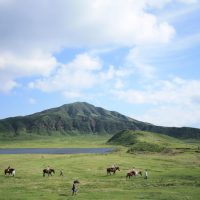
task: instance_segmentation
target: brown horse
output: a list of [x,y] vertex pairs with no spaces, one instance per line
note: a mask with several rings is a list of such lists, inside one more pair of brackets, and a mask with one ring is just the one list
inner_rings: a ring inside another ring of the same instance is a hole
[[136,176],[136,175],[135,171],[131,171],[127,173],[126,178],[126,179],[129,178],[129,180],[131,176]]
[[107,168],[107,175],[110,174],[111,176],[111,171],[114,175],[117,170],[120,171],[119,167],[110,167],[112,168]]
[[4,170],[5,176],[8,174],[9,175],[15,176],[15,175],[16,172],[14,168],[8,168]]
[[49,177],[50,174],[52,177],[52,173],[55,174],[55,170],[53,169],[48,169],[50,170],[46,169],[43,169],[43,176],[44,178],[46,173]]
[[130,179],[131,176],[135,176],[140,175],[142,176],[142,171],[137,171],[133,170],[129,172],[128,172],[126,176],[126,180],[128,177]]

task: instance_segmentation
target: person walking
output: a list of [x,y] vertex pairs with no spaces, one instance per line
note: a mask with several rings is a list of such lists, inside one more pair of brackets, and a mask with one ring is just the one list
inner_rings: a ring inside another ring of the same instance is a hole
[[77,190],[76,185],[76,183],[73,183],[72,188],[72,195],[76,195]]
[[77,184],[80,182],[77,180],[76,179],[73,183],[72,188],[72,195],[76,195],[78,190],[77,188]]
[[147,168],[144,173],[144,179],[147,179],[148,177],[148,175]]
[[63,170],[62,168],[60,171],[60,176],[63,176],[64,175]]

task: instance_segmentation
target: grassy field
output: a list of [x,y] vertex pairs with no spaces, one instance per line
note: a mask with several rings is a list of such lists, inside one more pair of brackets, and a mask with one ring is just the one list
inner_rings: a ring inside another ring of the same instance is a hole
[[[3,200],[54,200],[70,199],[91,200],[133,200],[141,199],[145,200],[149,199],[154,200],[199,200],[200,194],[200,154],[194,151],[184,151],[169,153],[146,153],[126,154],[127,148],[118,146],[118,151],[107,154],[90,154],[68,155],[0,155],[0,169],[2,172],[0,176],[0,199]],[[31,140],[23,139],[25,140],[1,141],[0,148],[13,147],[102,147],[106,147],[107,136],[97,137],[99,136],[80,136],[74,137],[69,136],[57,138],[39,138]],[[146,180],[142,177],[135,177],[130,180],[126,180],[125,176],[128,170],[133,167],[141,170],[148,169],[150,179]],[[51,177],[42,177],[42,169],[49,165],[56,170],[56,174]],[[9,164],[16,169],[16,177],[5,177],[3,171]],[[74,179],[80,179],[79,190],[77,196],[71,196],[71,187]],[[106,175],[106,168],[111,166],[114,163],[120,166],[120,171],[113,175]],[[199,142],[188,141],[185,145],[193,148],[198,146]],[[64,169],[64,176],[60,178],[59,173],[59,169]],[[176,147],[175,142],[172,147]],[[177,141],[178,148],[180,143]],[[181,147],[185,146],[181,143]]]

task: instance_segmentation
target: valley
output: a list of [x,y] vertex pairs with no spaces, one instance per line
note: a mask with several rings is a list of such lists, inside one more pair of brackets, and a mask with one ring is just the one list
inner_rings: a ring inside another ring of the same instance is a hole
[[[11,141],[4,140],[0,142],[1,147],[33,147],[37,148],[58,147],[112,147],[116,149],[113,153],[103,154],[49,155],[45,154],[33,155],[0,155],[0,168],[2,172],[0,176],[0,193],[1,199],[23,200],[28,199],[46,199],[50,200],[59,199],[83,199],[88,200],[93,199],[116,200],[143,199],[162,200],[166,199],[181,200],[198,200],[200,194],[199,190],[200,184],[200,153],[193,151],[154,152],[146,152],[148,151],[127,153],[129,147],[119,144],[108,144],[109,135],[99,136],[81,136],[71,136],[52,138],[54,137],[44,137],[31,139],[18,139]],[[128,170],[133,167],[143,171],[147,168],[149,176],[147,181],[143,176],[132,177],[130,180],[126,180],[125,176]],[[193,149],[197,149],[199,142],[195,142],[182,140],[174,140],[172,147],[174,149],[178,146],[184,147],[184,145]],[[56,172],[52,177],[42,177],[42,169],[48,166],[54,168]],[[80,183],[78,187],[79,191],[76,197],[71,196],[71,186],[74,179],[78,179]],[[120,171],[117,171],[115,175],[106,175],[106,168],[111,166],[114,163],[120,167]],[[4,176],[3,171],[9,165],[16,169],[16,176],[12,177]],[[60,178],[59,173],[60,168],[64,170],[64,176]],[[170,138],[165,139],[165,143],[172,142]]]

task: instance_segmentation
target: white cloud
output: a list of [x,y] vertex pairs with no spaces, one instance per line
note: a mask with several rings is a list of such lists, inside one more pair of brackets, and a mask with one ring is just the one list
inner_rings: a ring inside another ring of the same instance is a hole
[[98,56],[92,55],[88,53],[83,53],[78,55],[70,62],[65,64],[61,64],[53,73],[46,77],[39,78],[33,81],[28,86],[33,89],[38,89],[45,92],[49,92],[60,91],[65,97],[70,98],[74,98],[79,97],[83,95],[82,93],[87,90],[91,89],[91,92],[97,88],[99,90],[107,88],[124,88],[124,79],[134,73],[132,69],[128,67],[115,67],[112,65],[107,69],[103,66],[102,62]]
[[130,49],[128,54],[126,57],[126,64],[134,70],[137,74],[146,79],[152,79],[156,77],[158,75],[159,71],[162,71],[162,68],[166,68],[167,65],[175,65],[175,63],[179,65],[183,65],[184,64],[177,63],[176,60],[178,58],[184,53],[185,55],[186,50],[188,51],[193,48],[198,46],[200,43],[200,34],[198,33],[193,33],[193,34],[177,38],[172,42],[167,44],[151,45],[140,45]]
[[169,81],[170,80],[162,81],[158,81],[154,84],[155,83],[151,83],[147,84],[146,88],[142,90],[138,90],[130,89],[122,91],[116,91],[114,92],[118,97],[119,98],[130,103],[139,104],[145,104],[177,104],[188,105],[193,104],[194,99],[200,99],[200,95],[198,91],[200,91],[200,81],[198,80],[185,80],[178,77],[176,77]]
[[12,80],[8,77],[9,78],[1,79],[0,80],[0,92],[7,93],[13,89],[14,88],[19,86],[20,85],[16,82]]
[[[43,2],[21,0],[20,3],[18,1],[14,1],[6,6],[1,5],[0,10],[0,23],[3,31],[0,38],[1,47],[0,48],[9,50],[12,49],[20,50],[36,48],[47,49],[52,52],[61,48],[61,47],[94,46],[108,46],[112,45],[123,46],[130,46],[143,43],[157,43],[168,42],[173,36],[175,31],[173,27],[169,25],[166,21],[162,22],[158,22],[156,16],[145,11],[146,6],[149,5],[147,1],[130,0],[125,2],[123,0],[119,0],[115,2],[112,0],[103,1],[95,0],[79,0],[67,1],[63,0],[57,1],[41,1]],[[152,4],[151,6],[156,6]]]
[[38,51],[34,51],[32,52],[27,53],[29,54],[20,55],[14,54],[10,52],[2,53],[0,55],[0,66],[1,74],[6,73],[8,73],[14,76],[20,76],[41,75],[45,76],[50,74],[50,73],[54,68],[56,64],[56,59],[49,54],[45,54],[42,52]]
[[84,54],[78,54],[74,60],[70,63],[68,64],[68,68],[74,69],[77,70],[90,71],[102,69],[100,68],[102,67],[100,61],[98,57],[92,57],[88,54],[86,53],[82,53]]
[[[88,47],[97,49],[100,48],[106,49],[107,48],[141,45],[142,44],[156,44],[169,42],[174,35],[175,31],[173,27],[165,21],[159,22],[156,16],[146,11],[147,6],[157,7],[155,4],[150,4],[145,0],[141,1],[131,0],[127,1],[119,0],[113,3],[113,0],[102,1],[100,0],[79,0],[67,1],[63,0],[57,1],[31,1],[21,0],[20,2],[13,0],[8,1],[1,1],[0,6],[0,44],[1,42],[0,50],[1,54],[0,59],[0,64],[1,76],[10,78],[4,80],[14,84],[4,83],[11,86],[7,87],[10,91],[17,84],[17,78],[39,75],[45,76],[52,72],[57,64],[53,54],[57,51],[66,47]],[[95,69],[101,66],[94,66],[86,60],[82,60],[86,65]],[[82,77],[88,78],[87,72],[84,76],[77,73],[76,80]],[[147,66],[142,66],[139,68],[150,68]],[[95,82],[89,78],[88,83],[90,86],[90,81]],[[80,62],[77,57],[76,62]],[[77,66],[76,63],[70,63]],[[80,59],[88,59],[85,57]]]
[[[177,114],[183,107],[188,108],[189,115],[194,110],[192,106],[198,107],[199,103],[199,81],[195,80],[185,80],[178,78],[171,80],[157,82],[156,77],[158,71],[156,63],[159,59],[165,62],[167,56],[171,55],[175,52],[179,52],[199,44],[200,39],[198,31],[186,36],[179,35],[183,29],[179,28],[178,35],[173,24],[172,18],[180,18],[184,15],[191,13],[199,1],[195,0],[130,0],[126,1],[122,0],[67,0],[52,1],[48,0],[43,1],[25,0],[0,0],[0,92],[6,92],[10,91],[14,88],[21,86],[20,79],[27,78],[32,80],[29,87],[48,92],[58,91],[68,98],[78,98],[82,96],[90,90],[90,94],[97,88],[98,92],[101,93],[101,89],[107,91],[113,90],[115,95],[119,98],[130,103],[141,104],[157,105],[159,110],[164,113],[171,108],[177,108]],[[82,49],[89,53],[80,53],[71,61],[67,63],[58,63],[54,55],[66,48],[70,51],[71,47]],[[104,55],[113,50],[125,48],[130,50],[127,56],[123,55],[119,53],[121,63],[117,67],[113,59],[105,57],[106,67],[103,61]],[[134,84],[141,83],[141,77],[148,85],[142,85],[143,90],[133,89]],[[152,109],[145,116],[151,116],[153,112],[157,113],[157,109]]]
[[144,114],[135,116],[139,120],[144,121],[155,124],[156,125],[171,126],[180,127],[184,126],[195,127],[200,127],[199,123],[200,119],[200,114],[199,112],[200,108],[200,104],[189,105],[187,106],[183,105],[179,105],[175,104],[177,105],[165,105],[147,110]]
[[199,127],[200,116],[199,112],[200,106],[200,80],[186,80],[176,77],[171,80],[160,81],[156,83],[150,83],[145,89],[141,90],[136,90],[132,89],[126,90],[116,90],[112,93],[120,99],[126,102],[133,104],[141,104],[150,106],[151,108],[146,110],[145,112],[137,115],[135,117],[140,120],[150,122],[158,125],[171,126],[194,126]]
[[144,55],[142,51],[144,47],[139,46],[141,47],[136,47],[130,50],[126,58],[126,61],[128,65],[135,69],[137,73],[138,73],[142,76],[146,78],[153,78],[155,76],[156,70],[152,65],[146,63],[146,55]]
[[23,55],[9,52],[4,52],[0,54],[0,79],[2,83],[0,86],[0,90],[3,91],[9,91],[16,87],[18,85],[19,85],[16,80],[16,79],[24,77],[39,76],[46,76],[50,74],[54,69],[55,68],[57,63],[55,58],[48,54],[38,51],[33,51]]
[[121,79],[117,79],[114,86],[115,89],[120,89],[124,88],[124,84],[122,80]]
[[180,1],[182,3],[190,4],[199,3],[199,0],[177,0]]
[[[97,57],[93,57],[86,53],[82,54],[80,54],[76,56],[74,60],[67,64],[64,64],[60,66],[55,73],[45,78],[42,78],[32,82],[28,85],[32,88],[36,88],[46,92],[57,91],[74,91],[72,90],[78,91],[82,89],[87,89],[92,87],[100,81],[97,75],[102,66],[100,61]],[[80,92],[74,92],[78,94]]]
[[166,5],[170,3],[175,3],[173,4],[177,3],[190,4],[194,4],[199,2],[199,0],[161,0],[163,1],[157,0],[146,0],[146,4],[152,7],[152,6],[158,8],[162,8],[166,6]]

